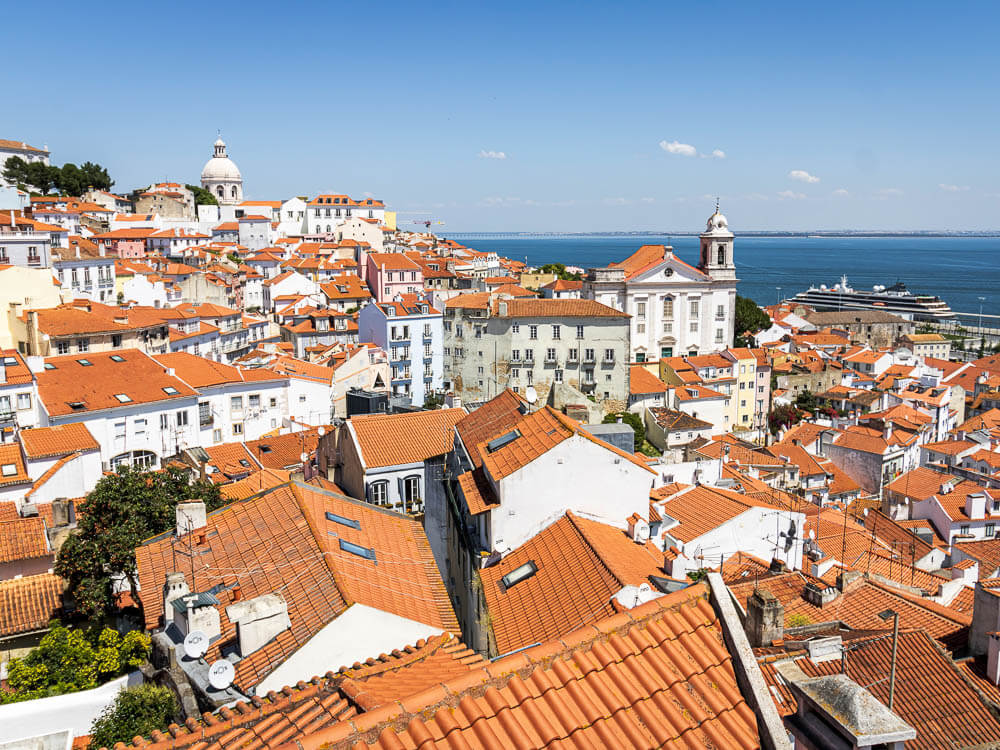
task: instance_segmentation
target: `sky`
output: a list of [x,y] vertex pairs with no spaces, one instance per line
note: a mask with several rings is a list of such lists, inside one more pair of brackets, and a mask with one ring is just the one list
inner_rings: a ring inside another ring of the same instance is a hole
[[243,175],[246,198],[273,200],[329,192],[381,198],[404,226],[421,219],[443,222],[446,231],[700,231],[718,195],[733,230],[879,229],[884,230],[1000,230],[999,130],[1000,48],[995,42],[1000,3],[858,2],[449,3],[220,2],[178,2],[147,13],[133,4],[19,3],[6,8],[4,41],[0,137],[49,146],[54,163],[95,161],[107,167],[121,192],[164,179],[196,183],[219,130]]

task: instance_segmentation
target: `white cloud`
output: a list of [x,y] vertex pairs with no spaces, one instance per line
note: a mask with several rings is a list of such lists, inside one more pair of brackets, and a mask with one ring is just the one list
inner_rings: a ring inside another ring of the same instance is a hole
[[899,196],[903,195],[903,190],[896,188],[884,188],[876,191],[876,197],[883,199]]
[[629,202],[626,198],[622,197],[613,197],[611,198],[606,198],[602,201],[607,205],[620,206],[628,204]]
[[478,154],[479,159],[480,158],[501,160],[505,160],[507,157],[505,152],[501,151],[485,150],[481,150]]
[[641,197],[641,202],[649,204],[650,203],[654,203],[656,199],[653,197]]
[[711,153],[700,155],[704,158],[708,158],[721,159],[727,158],[725,152],[720,149],[714,149]]
[[806,198],[806,195],[789,190],[777,192],[778,197],[781,199],[798,200]]
[[804,170],[792,170],[788,173],[788,177],[795,180],[811,184],[820,182],[820,178],[813,175]]
[[939,188],[944,191],[953,193],[969,191],[967,190],[971,189],[967,186],[961,186],[953,184],[939,184]]
[[697,156],[697,151],[695,147],[689,144],[681,143],[675,140],[670,142],[663,140],[659,144],[662,149],[668,153],[692,157]]
[[835,196],[843,197],[851,195],[846,189],[841,188],[840,189],[836,189],[831,193]]

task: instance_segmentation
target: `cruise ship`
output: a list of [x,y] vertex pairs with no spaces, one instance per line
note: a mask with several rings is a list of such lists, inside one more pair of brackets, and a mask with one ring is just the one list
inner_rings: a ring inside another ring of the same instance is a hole
[[862,310],[880,310],[918,321],[931,321],[953,319],[955,316],[948,304],[939,297],[931,295],[915,295],[908,291],[904,284],[898,280],[893,286],[875,285],[871,291],[855,290],[848,285],[847,277],[843,275],[839,284],[829,287],[825,285],[810,288],[796,295],[791,301],[807,305],[819,311]]

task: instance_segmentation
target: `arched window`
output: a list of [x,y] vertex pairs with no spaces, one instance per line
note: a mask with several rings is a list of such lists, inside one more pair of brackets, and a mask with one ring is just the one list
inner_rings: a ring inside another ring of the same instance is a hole
[[146,469],[154,467],[157,462],[157,457],[155,453],[145,450],[138,450],[134,451],[127,451],[117,455],[112,458],[110,463],[113,470],[117,470],[119,467],[130,466],[142,469]]
[[231,198],[236,199],[238,195],[237,189],[238,188],[234,185],[231,190]]
[[369,499],[372,504],[383,506],[389,506],[388,489],[388,480],[380,480],[369,484]]
[[217,187],[217,192],[218,198],[224,198],[224,189],[221,185]]
[[720,244],[718,250],[718,259],[717,263],[720,265],[725,265],[726,261],[726,244]]
[[411,475],[403,479],[402,484],[402,491],[404,503],[404,512],[411,513],[417,513],[422,511],[423,505],[420,489],[420,479],[419,475]]

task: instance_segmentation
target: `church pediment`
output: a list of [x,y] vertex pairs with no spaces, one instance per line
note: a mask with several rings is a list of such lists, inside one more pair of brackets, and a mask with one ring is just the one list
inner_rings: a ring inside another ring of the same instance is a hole
[[704,274],[675,257],[675,255],[664,259],[658,264],[647,269],[628,280],[628,284],[647,283],[677,284],[681,285],[706,282],[710,279]]

